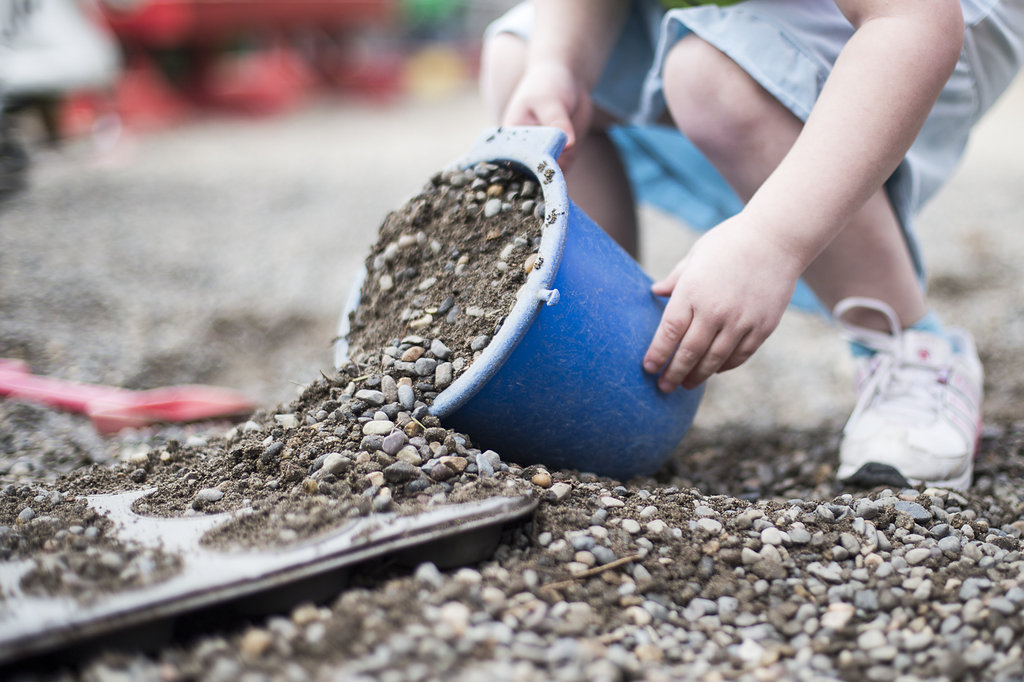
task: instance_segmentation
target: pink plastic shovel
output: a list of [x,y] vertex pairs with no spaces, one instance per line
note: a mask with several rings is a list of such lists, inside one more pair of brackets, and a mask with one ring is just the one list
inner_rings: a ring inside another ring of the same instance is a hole
[[19,360],[0,359],[0,394],[88,415],[99,433],[110,434],[125,428],[138,427],[158,422],[184,422],[243,414],[253,409],[254,402],[237,391],[205,385],[185,385],[137,391],[113,387],[78,383],[30,374],[27,363]]

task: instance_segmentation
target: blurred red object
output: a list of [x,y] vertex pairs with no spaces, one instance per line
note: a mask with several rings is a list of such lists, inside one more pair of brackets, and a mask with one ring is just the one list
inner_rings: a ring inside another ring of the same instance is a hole
[[[400,88],[399,63],[383,54],[371,62],[376,66],[370,69],[365,59],[354,58],[343,49],[329,49],[309,55],[309,47],[326,44],[336,48],[369,29],[388,28],[398,22],[398,0],[145,0],[131,7],[105,6],[105,18],[126,52],[128,68],[118,90],[119,112],[129,127],[149,129],[154,121],[172,122],[180,118],[183,108],[193,105],[249,114],[267,114],[295,107],[317,83],[359,91],[375,97]],[[170,50],[184,55],[187,68],[172,85],[151,55]],[[233,50],[240,42],[250,48],[244,51]],[[325,63],[324,53],[331,55],[330,63]]]
[[202,42],[217,41],[244,32],[275,32],[307,27],[338,29],[388,24],[396,20],[398,9],[396,0],[148,0],[135,8],[126,10],[106,8],[106,15],[111,28],[123,40],[154,46],[172,46],[187,42]]

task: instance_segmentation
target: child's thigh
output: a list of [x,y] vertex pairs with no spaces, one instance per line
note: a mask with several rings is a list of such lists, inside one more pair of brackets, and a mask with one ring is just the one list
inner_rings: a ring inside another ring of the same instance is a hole
[[[619,122],[631,120],[640,107],[643,95],[644,80],[652,64],[661,13],[649,0],[631,3],[631,9],[598,83],[591,95],[596,108],[601,114],[596,120],[607,123]],[[522,73],[526,52],[533,33],[534,13],[530,3],[524,2],[514,7],[486,28],[481,69],[482,87],[486,97],[504,92],[502,102],[506,102]]]

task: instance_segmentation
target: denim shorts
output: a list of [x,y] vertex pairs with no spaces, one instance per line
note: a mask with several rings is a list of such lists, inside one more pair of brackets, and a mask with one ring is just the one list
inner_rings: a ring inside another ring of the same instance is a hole
[[[665,114],[661,69],[668,50],[688,33],[694,33],[730,57],[756,81],[802,121],[807,118],[842,47],[854,30],[833,2],[822,0],[750,0],[731,6],[706,5],[666,11],[657,0],[634,0],[626,23],[593,95],[594,104],[632,127],[656,124]],[[1011,82],[1024,60],[1024,4],[1018,0],[961,0],[966,27],[964,46],[954,71],[906,157],[885,185],[920,274],[924,274],[911,226],[913,216],[955,170],[966,145],[971,128]],[[657,189],[646,192],[643,185],[636,186],[638,196],[691,222],[677,195],[670,197],[672,184],[724,192],[708,184],[706,178],[686,177],[688,170],[661,157],[655,164],[671,177],[658,183],[645,152],[657,147],[664,153],[664,137],[656,145],[631,143],[639,139],[635,131],[618,138],[627,167],[638,164],[645,168],[643,178]],[[532,7],[523,2],[488,27],[488,33],[509,32],[529,40],[532,24]],[[692,151],[682,149],[679,158],[692,159]],[[736,209],[738,200],[726,203]],[[729,216],[718,215],[712,223]]]

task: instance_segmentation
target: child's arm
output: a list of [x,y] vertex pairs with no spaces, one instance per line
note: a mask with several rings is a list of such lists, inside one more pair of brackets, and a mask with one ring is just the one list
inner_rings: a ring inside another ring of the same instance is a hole
[[658,381],[662,390],[696,386],[715,372],[741,365],[777,326],[799,276],[893,172],[912,143],[956,63],[964,36],[961,9],[956,0],[841,0],[836,3],[857,29],[842,51],[811,114],[791,150],[739,214],[705,234],[669,277],[655,285],[655,292],[672,296],[644,360],[644,368],[653,373],[668,365]]
[[560,128],[568,134],[567,150],[572,148],[578,135],[585,134],[590,123],[591,109],[590,93],[597,84],[611,49],[620,31],[628,3],[624,0],[536,0],[534,4],[535,20],[524,73],[502,117],[502,125],[548,125]]

